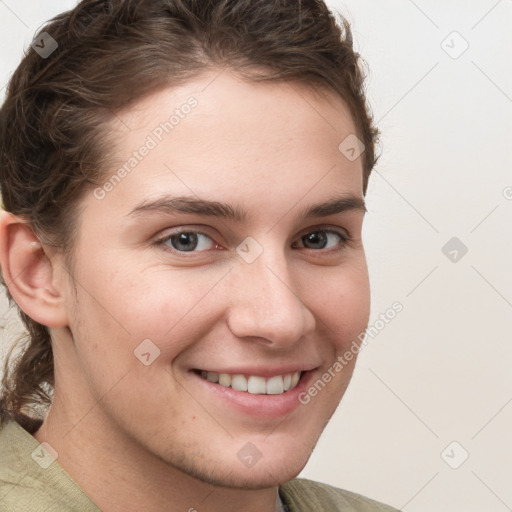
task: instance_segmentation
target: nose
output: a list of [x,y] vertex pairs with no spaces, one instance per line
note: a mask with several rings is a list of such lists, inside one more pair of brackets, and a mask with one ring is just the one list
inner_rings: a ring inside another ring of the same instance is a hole
[[287,349],[304,336],[314,331],[316,324],[315,317],[305,302],[305,297],[301,294],[304,290],[292,276],[285,255],[275,256],[266,248],[261,255],[252,263],[239,262],[229,284],[230,306],[228,317],[228,325],[233,334],[240,338],[251,338],[274,348]]

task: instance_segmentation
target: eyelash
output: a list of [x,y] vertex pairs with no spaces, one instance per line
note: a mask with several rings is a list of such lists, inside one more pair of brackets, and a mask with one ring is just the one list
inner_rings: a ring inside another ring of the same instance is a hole
[[[166,235],[154,241],[154,246],[163,246],[164,250],[171,251],[172,253],[187,257],[194,257],[186,255],[193,254],[202,253],[217,249],[219,245],[207,234],[198,230],[191,230],[181,229]],[[215,243],[215,248],[201,251],[181,251],[165,244],[174,237],[178,236],[181,234],[191,234],[200,235],[209,239]],[[310,231],[299,237],[300,241],[304,237],[311,234],[320,232],[337,235],[340,239],[340,243],[338,248],[322,249],[314,249],[302,248],[310,251],[319,252],[328,252],[326,253],[338,252],[344,249],[347,244],[352,240],[346,233],[340,231],[327,228],[318,228]]]

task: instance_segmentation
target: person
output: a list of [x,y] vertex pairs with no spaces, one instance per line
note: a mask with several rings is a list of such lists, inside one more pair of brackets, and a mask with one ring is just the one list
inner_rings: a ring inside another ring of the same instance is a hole
[[337,19],[321,0],[83,0],[71,11],[58,15],[42,28],[11,79],[0,115],[0,183],[4,210],[0,222],[0,264],[9,299],[18,309],[27,331],[27,345],[6,364],[1,398],[0,465],[0,507],[2,511],[212,511],[392,511],[397,509],[351,492],[298,477],[351,380],[356,358],[339,360],[367,325],[369,317],[369,282],[361,234],[369,176],[375,164],[378,135],[364,93],[364,68],[353,46],[350,26],[342,16]]

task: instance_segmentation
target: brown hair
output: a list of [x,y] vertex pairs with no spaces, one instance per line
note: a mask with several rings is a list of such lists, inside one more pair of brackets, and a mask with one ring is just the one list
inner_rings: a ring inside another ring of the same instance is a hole
[[[98,185],[107,170],[108,142],[103,126],[116,112],[159,88],[181,84],[214,66],[228,67],[246,79],[292,81],[337,92],[348,106],[365,149],[363,156],[363,187],[365,193],[369,176],[376,160],[375,149],[378,134],[366,103],[360,56],[354,51],[349,24],[340,15],[338,23],[322,0],[83,0],[72,10],[57,16],[42,28],[34,41],[46,40],[38,47],[53,48],[47,32],[59,46],[49,56],[30,48],[15,72],[8,86],[6,99],[0,111],[0,184],[5,210],[26,219],[41,240],[70,254],[76,234],[77,204],[85,192]],[[23,421],[24,413],[49,406],[54,382],[52,345],[48,328],[34,321],[18,308],[20,316],[27,330],[26,347],[13,363],[6,361],[0,403],[0,422],[10,416]],[[7,295],[12,306],[13,300],[7,289]]]

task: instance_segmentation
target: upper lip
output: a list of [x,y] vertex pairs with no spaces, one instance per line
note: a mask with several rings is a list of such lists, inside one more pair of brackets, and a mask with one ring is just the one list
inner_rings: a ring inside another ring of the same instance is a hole
[[267,365],[265,366],[250,366],[252,367],[242,366],[225,368],[200,367],[194,368],[194,370],[212,372],[220,374],[239,375],[262,376],[260,377],[270,378],[276,376],[290,374],[297,372],[309,371],[317,368],[320,365],[313,365],[309,363],[299,364],[295,363],[272,368]]

